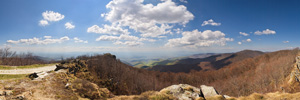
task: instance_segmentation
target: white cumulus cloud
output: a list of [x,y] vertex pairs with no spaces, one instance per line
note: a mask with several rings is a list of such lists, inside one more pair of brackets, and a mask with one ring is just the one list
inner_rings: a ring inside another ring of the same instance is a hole
[[253,41],[250,39],[245,40],[248,42],[249,42]]
[[252,40],[250,39],[245,39],[247,40],[242,40],[242,42],[252,42]]
[[66,23],[65,24],[65,28],[68,29],[74,29],[75,27],[75,25],[74,25],[69,22],[68,22]]
[[106,15],[103,13],[99,16],[104,17]]
[[180,2],[187,3],[188,3],[187,0],[180,0]]
[[53,21],[56,22],[54,21],[59,21],[63,19],[64,19],[65,16],[57,12],[51,11],[46,11],[42,13],[42,15],[45,21],[46,20],[51,22]]
[[[120,44],[132,46],[137,46],[137,44],[144,44],[140,42],[145,41],[154,42],[157,40],[146,38],[141,38],[134,36],[133,36],[126,34],[122,34],[119,36],[115,36],[103,35],[96,39],[96,41],[113,41],[115,45],[116,44],[120,45]],[[135,45],[130,45],[133,43],[138,43]],[[121,41],[125,41],[126,42],[121,42]]]
[[51,36],[44,36],[45,39],[49,39],[53,37]]
[[268,29],[261,31],[257,31],[253,33],[256,35],[265,35],[276,34],[276,31]]
[[119,40],[119,37],[117,36],[113,36],[104,35],[100,36],[100,37],[95,40],[97,41],[115,41]]
[[57,39],[53,39],[49,36],[44,36],[45,39],[37,38],[36,37],[28,39],[22,39],[14,41],[15,40],[7,40],[7,43],[14,44],[23,44],[34,45],[38,45],[42,44],[44,45],[48,44],[61,43],[65,41],[67,41],[71,39],[67,36],[62,37]]
[[113,44],[118,45],[122,45],[135,46],[142,45],[143,43],[142,42],[134,41],[127,41],[123,42],[119,41],[117,41]]
[[182,27],[181,29],[179,28],[177,28],[172,30],[174,31],[178,34],[182,33],[183,31]]
[[144,41],[155,42],[157,40],[153,39],[145,38],[140,38],[139,41]]
[[106,25],[105,24],[103,28],[102,28],[97,25],[93,25],[93,26],[88,28],[87,31],[89,33],[93,33],[108,34],[116,35],[123,34],[130,34],[128,31],[128,29],[124,29],[119,26],[115,26],[111,25],[112,26]]
[[244,32],[239,32],[239,34],[244,36],[248,36],[250,35]]
[[283,41],[283,43],[289,43],[289,41]]
[[165,44],[165,46],[172,47],[189,47],[194,48],[206,46],[218,45],[222,46],[226,45],[226,42],[229,41],[233,41],[233,39],[231,38],[226,38],[224,33],[223,33],[220,31],[216,31],[206,30],[202,32],[197,30],[190,31],[186,31],[182,33],[182,37],[180,38],[169,39],[167,44]]
[[[134,30],[141,33],[141,36],[146,37],[158,37],[162,35],[171,33],[171,28],[174,27],[167,24],[178,24],[183,25],[187,24],[190,20],[193,20],[194,16],[191,12],[190,13],[184,5],[176,5],[176,3],[171,0],[163,0],[159,3],[157,5],[149,4],[144,4],[144,0],[113,0],[107,4],[106,7],[109,11],[110,12],[106,13],[100,15],[105,18],[105,19],[113,24],[124,26]],[[98,33],[102,33],[104,32],[100,32]]]
[[73,38],[75,43],[88,43],[87,39],[86,41],[82,40],[77,37],[75,37]]
[[50,25],[49,24],[49,22],[54,22],[59,21],[63,19],[64,19],[65,16],[57,12],[51,11],[46,11],[42,13],[43,19],[39,21],[39,25],[42,26]]
[[120,35],[119,39],[122,40],[136,41],[140,38],[137,38],[139,37],[133,36],[123,34],[121,35]]
[[113,36],[103,35],[96,39],[96,41],[118,41],[122,40],[131,41],[145,41],[154,42],[157,40],[146,38],[140,38],[138,37],[125,34],[123,34],[119,36]]
[[211,19],[207,21],[204,21],[201,26],[211,25],[212,26],[220,26],[222,24],[220,23],[213,22],[215,21]]
[[241,43],[243,42],[238,42],[239,45],[243,44]]
[[44,26],[49,25],[48,21],[46,20],[40,20],[39,24],[40,26]]

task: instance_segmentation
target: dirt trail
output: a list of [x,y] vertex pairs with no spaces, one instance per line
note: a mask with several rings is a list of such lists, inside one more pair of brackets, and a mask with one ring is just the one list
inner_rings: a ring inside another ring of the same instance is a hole
[[21,69],[17,69],[5,70],[0,70],[0,74],[30,74],[36,72],[36,73],[44,71],[50,71],[55,69],[57,67],[54,65],[50,65],[52,66],[48,66],[36,68]]

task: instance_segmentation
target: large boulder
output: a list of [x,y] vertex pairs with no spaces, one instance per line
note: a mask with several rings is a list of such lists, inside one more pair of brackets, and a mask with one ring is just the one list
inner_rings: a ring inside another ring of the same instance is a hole
[[218,92],[214,89],[215,88],[211,86],[201,85],[201,90],[203,94],[204,98],[212,97],[218,95],[219,95]]
[[[4,96],[5,95],[5,91],[0,91],[0,96]],[[1,100],[1,99],[0,98],[0,100]]]
[[171,94],[175,97],[180,100],[194,100],[200,97],[203,97],[201,93],[201,90],[200,89],[190,85],[186,84],[181,84],[177,85],[173,85],[163,89],[160,92],[162,93]]
[[5,92],[5,96],[9,96],[13,94],[13,91],[11,90],[6,90]]
[[223,97],[227,99],[231,98],[231,97],[227,95],[223,95]]
[[6,100],[5,96],[0,96],[0,100]]

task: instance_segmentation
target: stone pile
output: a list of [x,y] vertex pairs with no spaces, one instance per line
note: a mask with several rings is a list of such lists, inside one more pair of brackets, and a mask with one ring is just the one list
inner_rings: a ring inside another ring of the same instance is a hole
[[230,97],[226,95],[221,95],[211,86],[201,85],[200,88],[195,87],[187,84],[179,84],[177,85],[173,85],[165,88],[160,91],[161,92],[169,94],[171,94],[176,98],[180,100],[199,100],[203,99],[204,100],[208,98],[210,98],[218,96],[225,99]]

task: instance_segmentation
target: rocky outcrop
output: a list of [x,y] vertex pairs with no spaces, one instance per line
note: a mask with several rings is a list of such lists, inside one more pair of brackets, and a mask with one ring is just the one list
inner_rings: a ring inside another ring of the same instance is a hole
[[180,84],[178,85],[173,85],[163,89],[159,92],[161,92],[169,94],[172,94],[174,97],[179,99],[180,100],[193,100],[203,96],[200,89],[190,85],[186,84]]
[[300,82],[300,56],[298,56],[294,59],[296,59],[296,62],[292,71],[290,75],[290,80],[287,82],[291,84],[291,83],[296,82]]
[[203,96],[204,98],[211,97],[218,95],[219,95],[218,92],[214,89],[215,88],[211,86],[201,85],[201,90],[203,94]]
[[[221,95],[219,95],[217,91],[211,86],[201,85],[201,87],[199,88],[186,84],[180,84],[178,85],[173,85],[165,88],[160,91],[162,93],[170,94],[174,96],[176,98],[180,100],[193,100],[198,99],[198,100],[210,98],[210,99],[216,97],[225,99],[225,97]],[[230,97],[226,95],[227,99],[228,98]]]
[[68,74],[74,74],[76,76],[77,73],[80,72],[78,73],[83,72],[87,72],[88,70],[87,71],[87,66],[86,61],[77,59],[73,59],[75,60],[71,60],[67,62],[66,61],[61,63],[61,64],[56,65],[56,69],[53,71],[59,71],[61,69],[66,69]]

